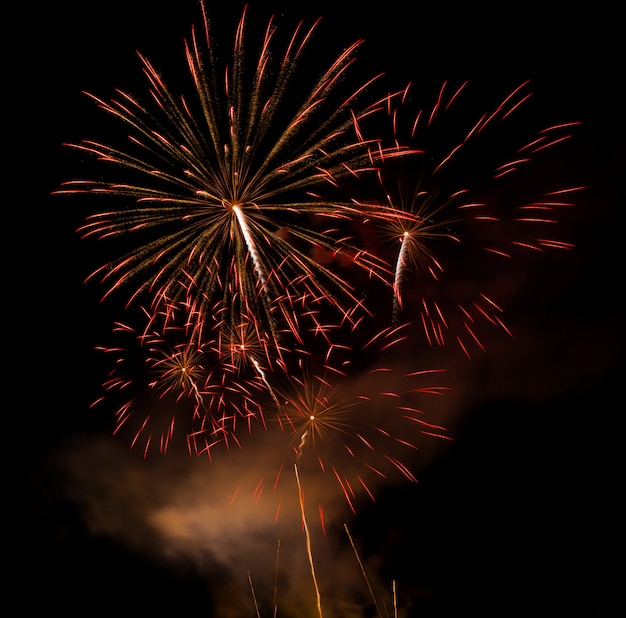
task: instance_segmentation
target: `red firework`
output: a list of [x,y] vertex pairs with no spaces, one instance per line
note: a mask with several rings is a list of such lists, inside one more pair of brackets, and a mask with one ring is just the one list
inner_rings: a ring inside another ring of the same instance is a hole
[[279,402],[272,416],[266,412],[268,439],[272,445],[271,454],[259,459],[259,467],[266,469],[262,479],[254,481],[254,494],[257,501],[266,490],[280,502],[283,498],[281,488],[285,478],[288,487],[293,483],[292,470],[296,464],[308,495],[318,498],[321,524],[324,528],[324,500],[329,498],[327,491],[329,481],[334,484],[354,513],[362,498],[375,499],[377,483],[389,478],[401,478],[413,482],[417,480],[413,469],[417,452],[425,436],[449,439],[443,426],[434,420],[425,406],[434,395],[441,395],[449,389],[436,381],[444,370],[428,370],[416,371],[400,359],[400,347],[406,339],[404,327],[384,329],[358,350],[337,349],[316,369],[311,359],[290,371],[288,377],[273,376],[279,380],[275,388]]
[[393,282],[393,321],[399,320],[401,315],[416,315],[429,345],[443,346],[452,339],[469,355],[472,348],[482,348],[481,331],[490,326],[508,331],[503,319],[492,281],[502,276],[502,260],[511,258],[519,250],[570,249],[571,244],[552,235],[560,215],[572,205],[572,197],[583,187],[563,187],[549,189],[542,187],[547,155],[559,144],[570,138],[577,121],[542,128],[529,140],[510,119],[521,112],[531,96],[527,82],[518,86],[491,110],[479,111],[472,119],[465,95],[469,88],[467,82],[454,89],[444,82],[432,107],[411,111],[411,87],[388,97],[389,136],[379,143],[388,149],[373,153],[380,164],[377,193],[380,197],[362,204],[388,248],[383,250],[389,262],[395,262]]

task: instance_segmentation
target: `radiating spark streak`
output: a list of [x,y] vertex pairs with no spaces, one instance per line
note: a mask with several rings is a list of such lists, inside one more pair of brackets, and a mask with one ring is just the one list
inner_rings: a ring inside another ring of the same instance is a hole
[[[405,418],[411,421],[430,428],[432,429],[436,429],[441,431],[445,431],[445,428],[439,425],[427,422],[421,419],[414,416],[408,415],[403,418]],[[408,446],[412,448],[416,448],[414,445],[407,442],[403,442]]]
[[397,459],[388,455],[383,456],[389,461],[409,480],[416,483],[418,482],[416,477],[414,475],[408,468],[408,467]]
[[318,506],[320,525],[324,536],[327,536],[326,526],[325,522],[324,509],[322,504],[319,504]]
[[471,360],[471,356],[463,342],[459,336],[456,337],[456,338],[459,345],[466,356],[467,358]]
[[439,433],[428,432],[426,431],[421,431],[422,434],[437,438],[441,438],[442,439],[451,441],[453,439],[449,436],[443,435]]
[[537,239],[537,242],[548,248],[563,249],[571,249],[575,246],[573,244],[561,241],[552,240],[544,239]]
[[368,486],[361,476],[359,476],[358,479],[364,489],[372,501],[373,502],[375,502],[375,498],[373,493]]
[[259,502],[260,499],[263,491],[263,483],[264,479],[262,477],[261,479],[257,484],[253,493],[255,501],[255,502]]
[[333,466],[333,472],[339,484],[347,502],[352,512],[356,515],[356,510],[353,505],[350,495],[347,490],[346,486],[340,476],[336,469]]

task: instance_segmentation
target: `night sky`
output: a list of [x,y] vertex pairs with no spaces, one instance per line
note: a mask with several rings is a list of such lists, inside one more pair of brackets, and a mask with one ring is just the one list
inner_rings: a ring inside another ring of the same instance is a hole
[[[419,482],[381,484],[375,503],[364,503],[355,516],[337,503],[328,508],[334,531],[314,544],[326,616],[377,616],[341,523],[347,523],[380,602],[380,614],[392,616],[391,581],[397,581],[399,616],[429,618],[465,615],[611,617],[623,614],[624,523],[621,425],[623,330],[623,182],[625,178],[619,18],[614,8],[556,9],[521,4],[497,11],[474,5],[459,10],[448,3],[427,7],[393,0],[368,6],[352,1],[298,3],[250,1],[250,13],[262,28],[273,13],[285,28],[322,16],[321,41],[335,54],[358,38],[366,39],[358,61],[365,75],[384,71],[392,82],[433,91],[445,80],[470,80],[490,98],[529,78],[535,95],[529,111],[542,123],[582,121],[550,170],[558,183],[586,186],[562,225],[575,250],[528,257],[510,266],[506,319],[514,337],[492,334],[485,351],[469,360],[456,350],[421,350],[418,362],[446,367],[452,392],[439,410],[453,440],[425,445],[416,465]],[[261,616],[271,616],[277,540],[281,541],[279,567],[292,576],[291,586],[278,584],[278,616],[316,616],[313,588],[307,570],[304,536],[298,526],[273,525],[271,507],[227,508],[222,501],[254,457],[270,447],[262,440],[213,464],[174,452],[172,456],[143,458],[112,433],[113,420],[104,407],[89,410],[108,368],[94,348],[109,336],[116,304],[99,302],[102,289],[82,282],[101,257],[77,237],[86,199],[50,195],[64,181],[80,175],[79,158],[61,145],[97,135],[103,115],[81,91],[108,96],[116,87],[144,91],[136,49],[144,53],[167,75],[184,68],[183,40],[201,16],[195,0],[29,3],[14,29],[22,33],[11,57],[16,83],[7,90],[16,110],[7,120],[6,131],[19,127],[8,184],[20,187],[8,206],[19,224],[6,235],[16,286],[7,287],[8,362],[19,350],[16,368],[8,374],[6,447],[9,458],[7,505],[16,522],[9,527],[9,594],[16,593],[14,615],[61,612],[70,617],[122,611],[136,615],[256,616],[247,573],[253,581]],[[221,39],[228,45],[244,4],[208,2],[208,12],[222,26]]]

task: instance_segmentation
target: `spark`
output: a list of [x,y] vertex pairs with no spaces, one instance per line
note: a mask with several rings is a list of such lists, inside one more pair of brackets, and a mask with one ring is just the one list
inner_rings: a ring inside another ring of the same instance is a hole
[[306,539],[306,546],[312,577],[314,583],[316,596],[317,607],[320,618],[322,618],[323,614],[321,604],[321,597],[318,583],[312,554],[310,534],[306,517],[304,503],[304,496],[301,485],[297,464],[294,464],[294,470],[298,488],[299,502],[304,530]]

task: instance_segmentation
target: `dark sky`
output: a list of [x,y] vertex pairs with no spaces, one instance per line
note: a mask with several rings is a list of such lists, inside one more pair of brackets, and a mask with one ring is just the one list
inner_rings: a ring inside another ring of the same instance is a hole
[[[624,545],[622,447],[618,429],[622,415],[620,362],[623,352],[622,256],[624,164],[618,14],[598,3],[580,9],[522,5],[499,10],[443,3],[429,7],[392,0],[367,7],[361,2],[253,2],[249,12],[263,27],[272,13],[287,27],[322,16],[322,40],[336,51],[360,37],[366,41],[359,58],[368,73],[386,72],[391,80],[431,90],[444,80],[470,79],[484,89],[485,99],[529,78],[536,96],[530,110],[543,122],[582,121],[553,172],[567,183],[586,186],[565,225],[576,248],[566,254],[550,253],[512,268],[512,276],[525,280],[510,303],[509,322],[515,337],[496,338],[486,352],[469,361],[454,354],[433,356],[432,362],[447,362],[454,388],[446,414],[454,441],[425,452],[417,485],[384,485],[375,504],[365,505],[349,526],[388,609],[391,581],[397,579],[399,616],[616,616]],[[222,490],[220,472],[184,459],[144,461],[111,435],[112,419],[87,409],[98,393],[104,369],[94,348],[110,330],[110,311],[98,303],[99,289],[82,283],[94,260],[73,231],[81,221],[81,201],[49,196],[61,183],[74,175],[76,160],[61,144],[93,136],[102,116],[81,93],[85,89],[105,96],[115,88],[143,87],[136,49],[165,69],[183,66],[183,39],[200,16],[194,0],[31,3],[14,27],[22,33],[10,56],[17,83],[7,91],[17,109],[7,120],[7,131],[19,126],[19,139],[13,150],[19,189],[11,205],[20,232],[10,270],[16,272],[17,294],[7,294],[10,363],[17,348],[19,369],[9,374],[7,410],[11,429],[4,436],[10,455],[9,479],[17,467],[17,494],[6,493],[16,530],[8,590],[17,590],[19,613],[60,612],[70,616],[119,611],[144,615],[160,611],[221,616],[255,616],[245,571],[250,570],[267,617],[277,538],[282,532],[284,566],[304,555],[304,536],[266,526],[261,508],[258,517],[221,513],[212,497]],[[340,589],[322,588],[323,602],[356,595],[356,610],[345,605],[334,616],[375,615],[357,565],[340,531],[319,550],[318,569]],[[242,3],[207,3],[229,44]],[[279,590],[279,615],[286,615],[294,599]]]

